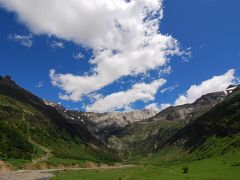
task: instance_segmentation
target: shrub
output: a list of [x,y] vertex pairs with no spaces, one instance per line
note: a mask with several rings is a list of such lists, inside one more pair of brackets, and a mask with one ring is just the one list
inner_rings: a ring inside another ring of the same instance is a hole
[[190,169],[186,166],[184,166],[182,167],[183,173],[183,174],[187,174],[189,170]]

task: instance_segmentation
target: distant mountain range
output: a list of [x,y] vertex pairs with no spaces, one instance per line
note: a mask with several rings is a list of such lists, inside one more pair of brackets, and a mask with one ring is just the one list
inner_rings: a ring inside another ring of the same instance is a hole
[[[22,88],[17,84],[8,76],[5,77],[0,77],[0,142],[0,158],[8,161],[11,159],[24,159],[27,161],[31,161],[37,153],[37,147],[32,143],[33,141],[46,147],[52,150],[52,159],[58,158],[60,163],[67,159],[73,164],[82,161],[87,161],[111,163],[113,162],[141,157],[151,156],[171,147],[175,147],[183,150],[189,153],[198,152],[199,157],[204,157],[201,148],[211,148],[217,144],[206,145],[214,136],[217,140],[228,137],[236,144],[224,148],[226,152],[231,149],[236,149],[240,147],[238,135],[240,131],[240,87],[236,85],[232,85],[223,92],[217,92],[204,95],[191,104],[169,107],[160,112],[152,110],[140,110],[129,112],[114,112],[104,113],[82,112],[67,109],[59,104],[42,99]],[[209,156],[215,153],[209,151],[206,156]],[[51,159],[50,160],[46,163],[50,163]]]

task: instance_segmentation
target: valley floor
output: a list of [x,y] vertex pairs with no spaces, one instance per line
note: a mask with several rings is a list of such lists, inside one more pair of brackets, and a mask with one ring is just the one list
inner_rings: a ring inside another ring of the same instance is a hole
[[[30,170],[8,171],[0,173],[0,180],[17,180],[21,179],[32,180],[49,180],[47,179],[56,180],[120,180],[118,179],[125,180],[183,180],[187,179],[208,180],[239,180],[240,176],[240,153],[233,153],[218,157],[195,161],[183,163],[169,164],[162,165],[158,164],[150,158],[152,162],[144,160],[140,163],[133,165],[121,165],[105,166],[85,168],[62,168],[56,169],[34,170]],[[157,157],[153,159],[157,160]]]
[[10,171],[10,170],[3,172],[0,173],[0,180],[47,180],[54,176],[54,173],[64,171],[64,172],[69,171],[84,171],[89,170],[87,171],[96,170],[109,170],[126,168],[130,168],[133,166],[131,165],[114,165],[112,166],[97,167],[91,168],[64,168],[54,169],[36,170],[26,170]]
[[[57,172],[55,177],[52,178],[52,180],[88,180],[124,180],[182,180],[186,179],[209,180],[240,180],[240,154],[230,154],[220,157],[207,159],[173,165],[160,166],[148,164],[140,164],[134,167],[123,168],[119,169],[106,169],[71,171]],[[183,173],[184,167],[187,172]]]

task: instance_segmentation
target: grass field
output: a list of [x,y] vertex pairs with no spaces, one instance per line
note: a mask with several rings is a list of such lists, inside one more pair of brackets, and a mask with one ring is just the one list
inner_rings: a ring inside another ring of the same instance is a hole
[[[75,171],[57,172],[55,177],[51,180],[110,180],[146,180],[144,179],[151,180],[179,180],[183,179],[212,180],[240,180],[240,153],[235,153],[219,157],[190,162],[172,165],[162,165],[144,164],[140,164],[136,165],[136,167],[120,169],[108,170],[89,170]],[[185,173],[183,172],[184,166],[186,170],[187,169]]]

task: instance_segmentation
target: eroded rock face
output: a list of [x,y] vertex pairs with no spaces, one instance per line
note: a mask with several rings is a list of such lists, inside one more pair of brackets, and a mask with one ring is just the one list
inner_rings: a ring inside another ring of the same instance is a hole
[[220,102],[225,98],[227,94],[223,92],[214,92],[216,93],[211,93],[204,95],[191,104],[186,104],[178,106],[173,106],[165,109],[152,118],[152,120],[160,120],[179,121],[183,121],[184,123],[188,123],[191,119],[196,118],[196,117],[201,115],[213,107]]
[[143,109],[145,110],[140,110],[128,112],[112,112],[100,114],[96,114],[96,115],[92,117],[92,121],[97,124],[98,129],[99,128],[102,128],[113,125],[113,124],[120,127],[123,127],[127,125],[132,123],[141,121],[149,118],[152,117],[158,113],[159,112],[155,110],[151,110]]
[[128,112],[114,112],[102,113],[84,112],[69,110],[65,108],[59,104],[45,100],[44,99],[45,104],[56,108],[63,116],[67,118],[71,121],[76,123],[84,125],[91,133],[91,134],[102,142],[106,144],[106,141],[110,135],[117,133],[117,131],[121,130],[121,129],[130,124],[142,121],[148,119],[152,117],[158,113],[158,111],[154,110],[147,110],[147,109]]
[[103,113],[83,112],[71,110],[68,110],[59,104],[57,103],[46,100],[44,100],[45,104],[54,107],[63,113],[70,118],[77,120],[83,118],[81,119],[86,119],[90,121],[96,125],[96,128],[102,129],[103,128],[114,125],[114,126],[123,127],[129,124],[141,121],[152,117],[158,113],[158,111],[157,110],[149,109],[140,110],[125,112],[109,112]]

